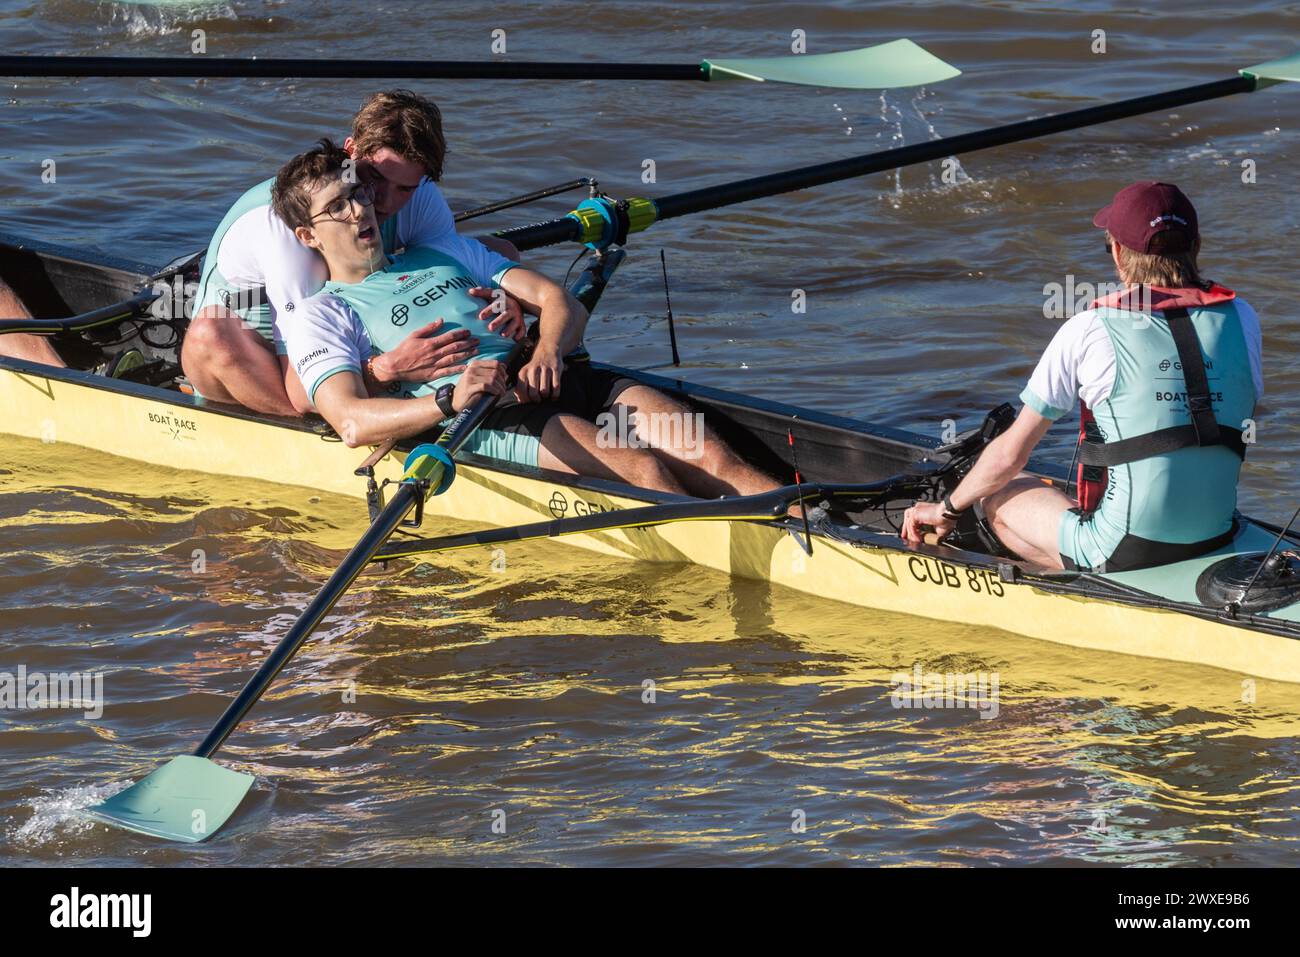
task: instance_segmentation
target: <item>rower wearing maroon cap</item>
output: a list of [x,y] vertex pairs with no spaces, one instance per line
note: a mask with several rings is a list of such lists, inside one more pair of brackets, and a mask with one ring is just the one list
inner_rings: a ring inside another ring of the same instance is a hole
[[[1231,290],[1202,278],[1196,265],[1201,242],[1196,208],[1175,185],[1144,181],[1122,189],[1092,220],[1106,232],[1106,245],[1124,288],[1070,318],[1057,332],[1020,397],[1025,404],[1012,427],[989,445],[969,474],[943,503],[917,503],[904,514],[903,537],[920,543],[927,525],[942,537],[952,530],[964,513],[973,508],[991,548],[1048,568],[1127,570],[1181,561],[1219,548],[1234,537],[1237,481],[1245,451],[1244,435],[1263,390],[1260,325],[1255,311]],[[1077,403],[1081,410],[1077,499],[1021,472],[1049,427]]]

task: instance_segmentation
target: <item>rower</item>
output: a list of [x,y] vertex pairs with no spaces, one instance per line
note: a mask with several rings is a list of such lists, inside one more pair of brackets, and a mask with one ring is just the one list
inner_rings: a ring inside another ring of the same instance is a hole
[[[271,178],[249,189],[228,211],[210,241],[197,298],[181,354],[182,367],[197,394],[217,401],[240,404],[260,412],[295,415],[310,411],[310,404],[276,341],[276,328],[292,317],[294,305],[317,291],[325,278],[319,257],[302,246],[271,210]],[[390,253],[407,245],[437,246],[457,239],[452,213],[436,184],[442,174],[446,148],[439,109],[430,101],[407,90],[391,90],[370,95],[356,115],[344,144],[357,175],[372,185],[385,248]],[[377,369],[384,387],[399,380],[401,371],[433,369],[439,375],[461,370],[477,344],[465,333],[412,327],[410,340],[393,351],[389,368]],[[509,298],[482,306],[494,331],[520,310]],[[496,269],[519,256],[511,243],[490,236],[481,240],[496,253]],[[475,294],[488,299],[486,288]]]
[[[1230,289],[1202,279],[1196,263],[1201,244],[1196,210],[1176,185],[1142,181],[1122,189],[1092,220],[1106,231],[1106,247],[1125,288],[1070,318],[1057,332],[1020,397],[1025,405],[1011,428],[991,443],[967,477],[942,503],[918,503],[904,513],[903,536],[911,542],[921,542],[925,525],[946,536],[967,509],[976,509],[986,530],[1016,557],[1051,568],[1121,571],[1183,561],[1226,545],[1235,535],[1236,488],[1245,451],[1243,435],[1263,390],[1260,323],[1254,310]],[[1078,500],[1021,472],[1042,436],[1077,401],[1081,406]]]
[[[459,237],[436,248],[416,244],[395,258],[385,254],[370,187],[346,177],[348,154],[327,140],[291,160],[279,171],[273,190],[273,208],[308,250],[319,251],[330,275],[321,292],[296,304],[293,322],[284,325],[285,347],[311,401],[350,447],[423,433],[468,407],[481,393],[503,394],[508,376],[502,360],[524,334],[522,321],[497,331],[488,327],[470,290],[491,285],[518,299],[538,320],[537,342],[531,357],[519,372],[513,395],[504,397],[462,450],[527,466],[609,479],[655,490],[711,497],[767,491],[779,483],[746,464],[707,427],[696,432],[690,410],[649,387],[582,362],[565,368],[564,359],[581,341],[588,315],[582,305],[554,281],[513,262],[505,263],[476,242]],[[381,395],[374,394],[372,369],[402,342],[407,327],[424,325],[439,316],[447,328],[470,330],[480,340],[479,352],[461,373],[429,374],[388,384]],[[637,442],[616,429],[603,432],[594,421],[603,413],[632,426]],[[689,420],[692,428],[655,428],[654,424]]]

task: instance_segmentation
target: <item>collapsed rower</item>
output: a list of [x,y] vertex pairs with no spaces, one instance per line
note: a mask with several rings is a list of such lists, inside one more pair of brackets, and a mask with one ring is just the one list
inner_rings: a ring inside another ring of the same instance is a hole
[[[309,401],[351,446],[371,445],[424,432],[459,413],[483,393],[500,394],[506,386],[505,354],[524,331],[521,323],[496,331],[486,328],[470,292],[477,285],[501,289],[538,317],[536,345],[511,396],[501,401],[465,447],[466,452],[554,471],[612,479],[654,490],[710,496],[758,493],[779,484],[742,460],[706,427],[695,444],[687,431],[655,429],[653,421],[683,420],[692,414],[686,407],[635,381],[593,369],[589,363],[564,361],[581,343],[588,313],[561,286],[535,271],[493,256],[476,243],[460,242],[457,256],[415,241],[396,257],[386,255],[375,213],[375,196],[367,183],[353,183],[347,175],[349,154],[327,139],[283,166],[273,188],[273,209],[307,251],[321,256],[330,277],[321,292],[296,304],[292,321],[281,324],[286,350]],[[474,331],[480,347],[463,372],[403,380],[381,395],[372,395],[366,379],[367,364],[400,345],[407,322],[421,325],[438,317],[446,329]],[[628,425],[649,447],[615,431],[610,443],[595,422],[601,416]]]
[[[271,207],[271,179],[252,187],[232,206],[218,226],[209,245],[194,314],[181,359],[195,394],[276,414],[303,414],[311,408],[283,352],[284,327],[292,323],[295,306],[319,290],[327,274],[319,256],[300,242]],[[446,146],[440,110],[433,102],[409,90],[383,91],[369,96],[353,119],[350,135],[343,141],[352,178],[370,187],[384,249],[390,253],[409,245],[424,245],[456,256],[481,258],[493,272],[519,256],[512,244],[490,237],[467,239],[456,232],[453,216],[437,185],[443,174]],[[384,362],[366,366],[371,388],[380,391],[417,371],[437,375],[461,371],[477,345],[465,332],[442,332],[436,322],[429,327],[416,326]],[[507,297],[479,306],[493,332],[518,315],[518,306]],[[490,290],[476,287],[470,294],[490,300]]]
[[[272,414],[295,415],[311,411],[296,377],[288,367],[276,327],[292,317],[294,304],[318,291],[326,275],[319,257],[301,245],[270,207],[271,178],[248,189],[223,216],[208,245],[195,302],[185,312],[191,316],[181,361],[194,394]],[[466,240],[456,232],[454,218],[437,185],[443,173],[446,148],[440,111],[433,102],[410,91],[398,89],[371,94],[354,117],[344,145],[356,176],[371,185],[387,251],[418,243],[460,254]],[[464,331],[442,333],[438,323],[416,329],[382,361],[366,368],[371,386],[380,391],[414,371],[440,375],[461,371],[478,344]],[[60,367],[66,364],[45,336],[27,334],[0,336],[0,354]],[[506,296],[482,305],[482,314],[492,331],[519,317],[518,304]],[[477,240],[495,253],[497,267],[519,255],[511,243],[486,235]],[[139,351],[129,350],[104,364],[106,371],[128,373],[142,364]],[[0,317],[28,318],[24,304],[0,286]],[[490,300],[490,289],[474,288],[470,293]]]

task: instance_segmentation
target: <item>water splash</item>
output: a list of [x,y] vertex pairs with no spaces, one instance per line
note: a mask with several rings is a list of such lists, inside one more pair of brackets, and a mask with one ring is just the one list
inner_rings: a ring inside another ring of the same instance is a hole
[[846,124],[844,130],[845,134],[850,136],[854,133],[852,123],[845,110],[837,103],[833,103],[832,106],[840,116],[841,121]]
[[[937,94],[922,86],[907,101],[897,102],[884,90],[879,95],[877,117],[880,128],[876,136],[882,150],[899,148],[912,142],[941,140],[942,136],[933,119],[942,113],[942,106],[929,107],[926,102]],[[950,156],[937,168],[931,164],[926,165],[927,191],[940,194],[971,184],[974,180],[965,170],[957,156]],[[887,201],[895,208],[900,208],[907,188],[905,181],[905,168],[900,167],[893,170],[893,190]]]
[[223,0],[173,0],[169,2],[121,2],[117,0],[105,0],[101,5],[108,7],[109,26],[122,28],[130,36],[158,36],[177,33],[194,23],[215,20],[235,20],[240,18],[234,8]]
[[9,836],[14,845],[32,847],[45,846],[61,836],[86,834],[96,826],[96,822],[85,812],[88,808],[102,802],[128,785],[123,781],[102,785],[80,785],[55,791],[47,791],[30,801],[33,815],[20,825],[11,829]]

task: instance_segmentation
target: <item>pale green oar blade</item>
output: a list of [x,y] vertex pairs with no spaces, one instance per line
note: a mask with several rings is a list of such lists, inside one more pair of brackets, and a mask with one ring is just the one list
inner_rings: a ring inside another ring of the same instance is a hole
[[835,53],[744,59],[706,60],[702,65],[710,80],[742,78],[757,81],[771,81],[825,87],[856,89],[877,89],[928,85],[960,75],[960,71],[908,39],[901,39],[870,47]]
[[1300,82],[1300,52],[1289,56],[1253,66],[1240,70],[1241,74],[1257,79],[1261,85],[1271,85],[1282,82]]
[[182,842],[196,843],[205,840],[217,831],[235,811],[254,781],[254,776],[230,770],[210,760],[191,755],[182,755],[173,759],[137,783],[88,810],[92,815],[109,823],[137,832]]

